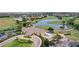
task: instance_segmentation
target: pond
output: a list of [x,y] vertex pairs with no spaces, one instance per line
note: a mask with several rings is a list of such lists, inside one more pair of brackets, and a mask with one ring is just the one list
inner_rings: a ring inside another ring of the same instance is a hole
[[[56,19],[52,19],[48,20],[50,19],[45,20],[41,20],[34,24],[33,25],[33,26],[40,27],[47,27],[45,26],[49,27],[53,27],[55,29],[60,29],[60,27],[64,25],[60,24],[49,24],[48,22],[56,21],[60,19],[54,18]],[[65,24],[65,29],[67,29],[67,26]]]

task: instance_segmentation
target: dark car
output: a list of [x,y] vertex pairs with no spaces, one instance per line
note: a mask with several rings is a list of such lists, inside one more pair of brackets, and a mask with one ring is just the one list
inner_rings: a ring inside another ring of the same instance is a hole
[[79,42],[72,42],[68,45],[71,47],[79,47]]

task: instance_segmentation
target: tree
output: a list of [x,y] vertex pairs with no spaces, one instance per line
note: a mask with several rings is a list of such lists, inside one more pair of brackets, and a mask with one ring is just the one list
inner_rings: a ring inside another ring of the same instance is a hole
[[62,20],[62,16],[58,16],[56,17],[60,20]]
[[22,23],[19,23],[17,26],[17,31],[21,31],[22,27]]
[[66,28],[65,27],[65,21],[63,19],[62,24],[64,26],[59,27],[62,29]]
[[59,41],[62,37],[58,34],[56,34],[53,38],[54,40],[52,41],[58,43]]
[[23,22],[26,22],[27,20],[24,16],[23,18]]
[[70,17],[72,18],[67,19],[67,23],[68,25],[72,25],[73,27],[74,23],[74,21],[77,19],[74,17]]
[[64,25],[59,27],[62,29],[66,28],[64,26]]
[[57,41],[58,40],[62,38],[61,37],[58,33],[56,36]]
[[31,17],[31,21],[35,20],[35,17]]
[[53,32],[55,30],[51,27],[50,27],[47,29],[51,32]]
[[24,27],[26,27],[26,23],[24,21],[23,26]]
[[66,22],[70,25],[73,25],[74,23],[73,24],[74,20],[72,19],[71,19]]
[[79,30],[79,19],[76,19],[74,22],[74,27]]
[[65,25],[65,21],[62,21],[63,27]]
[[45,47],[49,47],[49,43],[48,39],[45,39],[44,41],[44,45]]
[[21,22],[18,20],[16,20],[16,23],[19,24]]

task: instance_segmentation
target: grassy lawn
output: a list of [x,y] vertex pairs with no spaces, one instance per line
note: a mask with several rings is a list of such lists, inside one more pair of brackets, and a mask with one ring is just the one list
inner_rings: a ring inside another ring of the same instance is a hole
[[33,44],[27,43],[22,43],[17,41],[19,40],[15,40],[5,45],[4,47],[31,47],[32,45]]
[[48,26],[34,26],[37,28],[46,29],[46,30],[50,27]]
[[56,20],[58,21],[47,22],[50,24],[62,24],[62,20]]
[[[71,35],[67,35],[67,37],[71,40],[79,40],[79,31],[75,30],[73,30],[72,32],[71,30]],[[63,18],[61,19],[66,21],[73,18],[74,17],[61,17]],[[77,21],[77,23],[78,23],[78,22]]]
[[15,28],[16,26],[16,20],[15,22],[14,18],[8,17],[4,17],[6,18],[0,18],[0,30],[2,30],[10,28]]
[[68,38],[72,40],[79,40],[79,31],[75,30],[73,30],[72,32],[71,30],[71,35],[67,35]]
[[72,17],[64,17],[66,16],[62,17],[62,20],[66,21],[70,19],[72,19]]

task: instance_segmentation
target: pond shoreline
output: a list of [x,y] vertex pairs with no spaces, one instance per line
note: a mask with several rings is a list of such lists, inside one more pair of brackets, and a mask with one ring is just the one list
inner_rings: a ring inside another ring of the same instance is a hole
[[[34,24],[33,25],[33,26],[40,27],[40,28],[43,27],[53,27],[55,29],[60,29],[60,27],[64,25],[60,24],[51,24],[48,22],[59,21],[57,20],[61,21],[61,20],[54,18],[56,19],[49,19],[51,20],[45,19],[47,20],[41,20]],[[67,26],[65,24],[65,29],[67,29]]]

